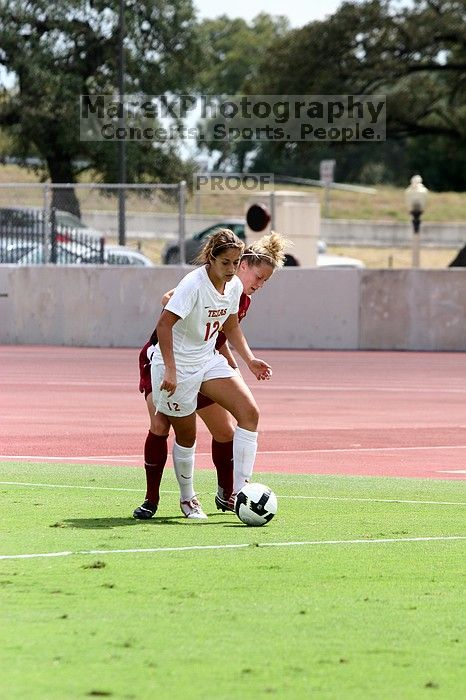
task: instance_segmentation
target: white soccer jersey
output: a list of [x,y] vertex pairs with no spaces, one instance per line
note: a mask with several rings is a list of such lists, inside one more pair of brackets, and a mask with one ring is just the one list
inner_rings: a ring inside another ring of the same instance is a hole
[[[243,290],[242,283],[236,276],[225,284],[225,289],[223,294],[217,291],[208,276],[206,267],[202,266],[189,273],[180,281],[171,298],[164,308],[181,317],[173,327],[173,346],[176,365],[185,366],[201,365],[211,358],[214,351],[218,332],[229,316],[238,312],[240,296]],[[164,363],[158,343],[152,357],[152,362],[156,364]]]

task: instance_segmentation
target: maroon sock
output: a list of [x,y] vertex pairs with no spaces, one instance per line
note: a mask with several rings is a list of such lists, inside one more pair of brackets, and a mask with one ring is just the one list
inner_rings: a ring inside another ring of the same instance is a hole
[[218,442],[212,438],[212,458],[217,471],[217,479],[219,488],[223,490],[223,497],[228,500],[233,490],[233,441],[225,442]]
[[167,442],[168,436],[159,436],[149,431],[145,441],[144,452],[144,463],[146,475],[146,500],[150,501],[153,505],[158,505],[160,497],[159,489],[163,473],[167,458]]

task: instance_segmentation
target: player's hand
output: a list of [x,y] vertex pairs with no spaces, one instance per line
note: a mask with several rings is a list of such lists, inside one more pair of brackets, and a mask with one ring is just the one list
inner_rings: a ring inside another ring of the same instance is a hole
[[272,369],[270,365],[264,361],[257,358],[254,358],[248,365],[248,366],[252,373],[256,376],[257,380],[269,380],[272,375]]
[[160,386],[160,390],[167,391],[169,398],[173,395],[176,389],[177,385],[176,370],[170,369],[165,369],[164,375]]

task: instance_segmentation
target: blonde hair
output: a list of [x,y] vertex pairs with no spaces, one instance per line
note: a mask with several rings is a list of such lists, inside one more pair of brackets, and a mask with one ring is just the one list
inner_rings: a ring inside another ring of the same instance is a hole
[[240,255],[242,255],[244,251],[244,244],[230,229],[224,228],[220,228],[211,235],[195,259],[195,262],[202,265],[209,263],[212,258],[216,258],[218,254],[222,253],[229,249],[237,249]]
[[245,260],[250,267],[257,266],[263,262],[271,266],[274,270],[283,266],[285,261],[285,255],[284,250],[293,243],[276,232],[273,231],[269,234],[264,236],[246,248],[241,259]]

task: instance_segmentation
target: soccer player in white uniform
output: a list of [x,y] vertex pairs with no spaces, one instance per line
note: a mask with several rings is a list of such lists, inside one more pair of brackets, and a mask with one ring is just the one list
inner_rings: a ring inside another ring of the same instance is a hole
[[251,477],[257,449],[257,429],[259,413],[256,403],[247,385],[215,347],[217,333],[221,329],[257,379],[268,379],[271,375],[270,365],[254,356],[239,326],[237,312],[243,285],[235,275],[245,245],[228,229],[219,229],[207,242],[198,259],[204,264],[183,278],[165,307],[157,325],[158,345],[154,347],[151,363],[153,398],[157,410],[168,417],[174,429],[175,437],[173,460],[178,482],[182,485],[180,503],[182,512],[189,518],[206,518],[194,492],[193,478],[196,432],[196,414],[198,391],[222,406],[234,416],[237,422],[233,440],[234,474],[233,502],[236,493]]

